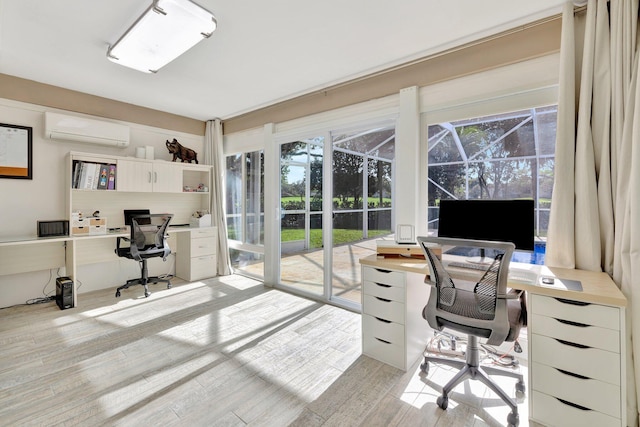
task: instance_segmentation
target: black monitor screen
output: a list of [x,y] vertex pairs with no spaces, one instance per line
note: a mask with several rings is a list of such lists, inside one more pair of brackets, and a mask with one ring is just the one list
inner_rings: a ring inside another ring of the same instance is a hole
[[517,200],[441,200],[439,210],[438,236],[441,237],[510,242],[514,244],[519,251],[534,251],[534,200]]
[[[125,225],[130,226],[132,226],[131,217],[137,215],[146,215],[150,214],[150,210],[148,209],[126,209],[122,212],[124,212],[124,217]],[[146,219],[146,221],[140,221],[139,224],[144,224],[142,223],[150,224],[150,219]]]

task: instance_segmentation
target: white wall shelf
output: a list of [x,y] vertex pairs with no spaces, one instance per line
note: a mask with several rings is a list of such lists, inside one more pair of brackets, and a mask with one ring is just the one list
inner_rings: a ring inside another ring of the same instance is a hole
[[[148,209],[153,213],[174,213],[172,224],[188,224],[192,214],[196,211],[210,210],[210,191],[185,191],[185,187],[196,190],[201,183],[209,189],[211,185],[211,167],[207,165],[169,162],[162,160],[151,160],[126,157],[103,156],[89,153],[70,152],[67,159],[67,219],[71,219],[72,212],[79,211],[88,216],[98,210],[101,217],[107,218],[108,227],[119,227],[124,225],[123,209]],[[93,190],[72,188],[73,170],[74,161],[82,161],[117,165],[115,190]]]

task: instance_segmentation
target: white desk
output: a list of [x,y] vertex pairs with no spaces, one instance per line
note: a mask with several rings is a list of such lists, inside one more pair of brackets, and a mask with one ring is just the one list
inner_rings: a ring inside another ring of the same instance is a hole
[[[74,282],[74,307],[77,307],[77,279],[77,265],[114,259],[115,239],[120,236],[127,237],[131,234],[127,231],[119,231],[92,235],[74,236],[46,237],[24,236],[0,238],[0,275],[14,274],[65,267],[65,275],[70,277]],[[170,235],[176,233],[193,234],[205,230],[214,230],[214,236],[216,227],[198,228],[184,226],[170,227],[168,231]],[[182,252],[189,257],[189,239],[183,239],[175,246],[177,255]],[[215,276],[215,259],[213,271]]]
[[[528,291],[528,349],[529,379],[527,391],[530,419],[544,425],[571,426],[626,426],[626,345],[625,318],[626,298],[606,273],[513,263],[514,269],[527,269],[534,274],[581,281],[582,291],[567,290],[558,285],[542,286],[536,283],[509,282],[509,287]],[[420,357],[426,341],[420,347],[416,343],[416,338],[423,340],[430,328],[421,315],[431,288],[422,281],[429,271],[425,260],[408,258],[381,258],[373,255],[361,259],[363,283],[363,353],[367,355],[405,370]],[[375,295],[366,281],[377,282],[384,295]],[[403,317],[389,318],[388,313],[399,307],[404,308]],[[472,270],[455,269],[462,275],[478,274]],[[380,319],[376,324],[364,319],[368,317]],[[445,254],[443,261],[448,262]]]

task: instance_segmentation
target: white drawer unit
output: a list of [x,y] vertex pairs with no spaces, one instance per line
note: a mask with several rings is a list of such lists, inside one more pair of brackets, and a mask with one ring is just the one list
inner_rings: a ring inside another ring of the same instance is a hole
[[[542,286],[537,283],[510,282],[509,287],[527,292],[528,324],[528,381],[529,419],[537,425],[562,427],[573,426],[627,426],[626,330],[625,315],[627,299],[607,273],[514,263],[516,269],[532,270],[538,276],[556,277],[555,285]],[[363,316],[362,320],[363,342],[363,353],[390,365],[406,370],[416,362],[433,334],[422,314],[432,288],[423,281],[429,272],[425,260],[403,258],[392,259],[371,255],[361,259],[363,284],[362,289]],[[581,284],[581,290],[568,289],[563,280],[576,281]]]
[[190,281],[213,277],[217,275],[217,227],[205,227],[203,228],[195,228],[188,231],[177,233],[177,240],[176,275],[181,278]]
[[362,338],[363,354],[403,370],[407,370],[420,356],[431,331],[426,321],[421,316],[422,309],[427,303],[430,287],[423,282],[424,276],[398,271],[362,266]]
[[624,426],[625,403],[624,399],[625,375],[623,333],[623,310],[616,307],[533,294],[530,299],[530,343],[529,347],[530,408],[531,419],[548,426]]

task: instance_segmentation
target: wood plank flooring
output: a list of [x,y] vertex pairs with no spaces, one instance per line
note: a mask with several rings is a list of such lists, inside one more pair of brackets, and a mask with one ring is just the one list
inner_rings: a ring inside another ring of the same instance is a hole
[[[442,385],[455,374],[448,368],[432,368],[427,378],[420,377],[418,363],[405,373],[361,354],[361,315],[262,286],[261,282],[235,275],[191,283],[175,281],[173,289],[151,286],[152,296],[144,299],[141,286],[129,288],[116,300],[113,289],[79,294],[79,307],[62,311],[53,303],[0,309],[0,426],[288,426],[504,426],[509,408],[481,384],[467,383],[456,388],[446,412],[434,404]],[[527,426],[527,402],[519,404],[521,426]],[[512,380],[505,385],[514,388]]]

